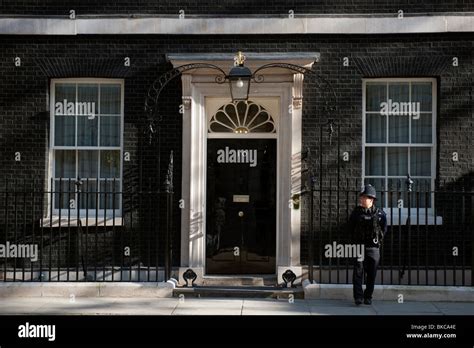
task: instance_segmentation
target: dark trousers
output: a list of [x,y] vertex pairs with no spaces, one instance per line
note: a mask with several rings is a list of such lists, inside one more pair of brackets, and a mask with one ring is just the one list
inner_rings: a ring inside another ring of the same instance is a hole
[[[357,261],[357,258],[355,261],[353,276],[353,291],[354,299],[372,299],[372,295],[374,290],[374,285],[378,266],[380,258],[380,253],[379,248],[365,248],[364,259],[363,261]],[[366,288],[364,292],[362,288],[362,284],[364,279],[364,272],[366,276]]]

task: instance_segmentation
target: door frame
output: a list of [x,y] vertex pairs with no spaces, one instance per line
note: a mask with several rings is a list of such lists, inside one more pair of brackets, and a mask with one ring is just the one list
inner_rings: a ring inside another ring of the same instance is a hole
[[[181,283],[183,273],[190,268],[197,274],[196,284],[200,284],[204,275],[205,257],[205,222],[207,147],[207,114],[205,108],[205,97],[229,97],[229,85],[217,84],[215,71],[207,70],[194,70],[182,75],[183,124],[182,187],[181,232],[181,259],[178,279]],[[297,205],[289,206],[291,195],[301,193],[302,104],[303,84],[304,75],[281,69],[277,71],[271,71],[263,83],[252,83],[250,91],[251,98],[266,97],[278,97],[280,101],[280,113],[278,123],[278,179],[277,186],[278,194],[276,250],[276,271],[279,283],[283,272],[289,268],[297,274],[296,284],[301,281],[302,269],[300,261],[300,241],[301,211]],[[300,60],[292,60],[291,62],[310,68],[315,60],[304,57]],[[226,70],[230,69],[229,60],[213,60],[211,61]],[[191,59],[187,53],[184,59],[173,59],[172,64],[176,66],[186,63]],[[249,60],[247,65],[252,69],[263,64],[261,60]],[[278,61],[284,61],[284,57]],[[210,60],[205,60],[207,64]]]
[[[207,275],[206,270],[206,262],[207,258],[206,251],[207,211],[207,147],[209,139],[239,139],[243,140],[250,139],[276,139],[276,190],[275,233],[275,274],[277,273],[277,258],[279,238],[279,214],[281,207],[279,182],[281,171],[279,164],[280,152],[280,130],[281,98],[283,96],[277,96],[269,95],[274,92],[269,91],[270,94],[265,93],[261,94],[257,93],[253,94],[249,99],[264,107],[272,117],[276,127],[276,133],[251,133],[245,134],[223,133],[208,133],[207,131],[210,119],[220,106],[227,104],[231,101],[228,95],[220,96],[212,96],[204,94],[201,96],[205,99],[203,103],[204,109],[203,111],[206,118],[206,137],[204,150],[206,154],[204,166],[204,173],[205,177],[204,188],[204,217],[203,222],[204,244],[204,260],[203,265],[204,271],[203,276]],[[213,109],[209,109],[210,99],[220,100]],[[228,276],[239,276],[239,274],[231,274]],[[269,105],[275,103],[277,105]],[[214,273],[212,276],[216,276]]]

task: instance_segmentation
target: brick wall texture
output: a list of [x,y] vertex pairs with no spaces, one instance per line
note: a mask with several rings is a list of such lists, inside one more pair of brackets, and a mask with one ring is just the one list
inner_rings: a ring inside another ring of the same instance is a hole
[[[314,68],[333,85],[337,95],[337,110],[330,115],[340,126],[341,152],[349,151],[351,160],[338,168],[341,179],[361,177],[362,79],[368,77],[400,76],[433,77],[438,81],[437,160],[437,178],[457,181],[474,176],[473,125],[473,99],[474,39],[472,33],[461,34],[379,35],[370,36],[352,35],[348,36],[300,35],[261,36],[253,35],[229,36],[80,36],[76,37],[12,36],[0,36],[0,180],[24,180],[31,183],[32,178],[44,183],[47,175],[49,140],[49,84],[52,77],[115,77],[125,79],[124,151],[130,152],[131,160],[124,163],[124,189],[137,188],[141,179],[143,187],[150,185],[156,188],[162,184],[170,151],[174,150],[175,176],[175,198],[180,198],[182,119],[178,109],[181,102],[181,84],[179,79],[172,81],[163,93],[159,107],[163,120],[157,137],[151,145],[146,144],[143,132],[146,125],[146,116],[143,110],[146,93],[153,80],[172,67],[163,59],[166,53],[234,52],[237,48],[244,51],[266,52],[316,51],[321,53],[321,61]],[[108,11],[116,13],[141,12],[175,12],[183,6],[191,12],[226,13],[234,8],[246,11],[243,1],[218,2],[215,7],[205,1],[200,8],[183,1],[165,8],[160,5],[142,5],[141,1],[125,6],[122,1],[102,2],[98,7],[88,6],[91,2],[82,1],[66,7],[71,9],[75,4],[81,12]],[[313,154],[319,155],[319,127],[327,121],[322,92],[309,76],[305,81],[303,107],[303,146],[310,148]],[[2,2],[3,13],[62,13],[66,8],[57,1],[43,9],[40,1],[21,1],[23,6],[13,6],[14,1]],[[425,8],[411,1],[400,2],[412,11],[432,11],[473,10],[473,1],[444,1],[435,7],[439,2],[425,2]],[[339,6],[328,1],[318,2],[318,6],[303,1],[291,1],[292,8],[316,12],[351,12],[353,2],[346,1]],[[336,174],[337,153],[326,137],[324,141],[323,167],[325,183]],[[399,8],[388,1],[363,1],[356,11],[369,12],[392,11]],[[287,3],[282,1],[271,7],[265,0],[252,8],[253,12],[276,13],[288,9]],[[175,264],[179,259],[179,210],[176,203],[174,211],[174,246]],[[307,221],[303,221],[302,251],[304,261],[307,256]],[[124,57],[130,57],[131,66],[125,68],[122,64]],[[451,162],[453,151],[459,152],[459,162]],[[22,160],[18,163],[14,159],[15,152],[21,152]],[[20,57],[22,64],[17,68],[14,63],[15,57]],[[343,66],[343,57],[349,57],[349,66]],[[458,57],[458,67],[452,65],[452,57]]]

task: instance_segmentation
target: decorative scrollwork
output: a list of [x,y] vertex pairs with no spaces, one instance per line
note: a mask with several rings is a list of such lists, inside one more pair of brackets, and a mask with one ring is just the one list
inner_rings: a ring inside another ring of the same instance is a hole
[[162,122],[162,115],[159,115],[157,111],[158,101],[161,92],[170,81],[184,73],[184,72],[196,69],[210,69],[215,70],[219,73],[216,79],[216,83],[223,83],[226,79],[226,72],[217,66],[212,64],[204,63],[192,63],[177,67],[163,74],[153,82],[147,93],[147,95],[144,108],[147,115],[147,128],[145,131],[149,138],[150,144],[155,132],[154,121]]
[[264,76],[260,73],[266,69],[274,69],[278,68],[291,70],[291,71],[302,74],[310,78],[314,78],[319,90],[322,94],[321,98],[319,98],[324,105],[323,109],[328,116],[336,110],[337,100],[337,96],[332,84],[317,71],[293,64],[289,63],[271,63],[262,66],[256,69],[253,73],[252,80],[257,83],[262,83],[265,81]]
[[332,137],[334,133],[334,121],[331,119],[329,119],[328,122],[328,129],[329,141],[330,147],[332,144]]
[[158,98],[165,86],[172,80],[183,73],[190,70],[206,68],[209,69],[217,70],[220,74],[216,77],[216,81],[225,81],[226,72],[217,66],[212,64],[204,63],[192,63],[177,67],[165,73],[155,80],[150,88],[149,88],[145,102],[145,111],[149,114],[154,114]]
[[332,84],[321,74],[315,72],[311,74],[310,73],[309,78],[314,77],[317,88],[318,98],[319,102],[323,104],[323,109],[326,114],[328,118],[336,111],[337,107],[337,96]]
[[412,179],[410,175],[411,174],[407,174],[406,181],[407,190],[408,192],[412,192],[413,188],[414,181]]
[[278,68],[287,69],[303,74],[312,72],[312,70],[298,65],[287,63],[269,63],[271,64],[266,64],[262,66],[261,66],[254,71],[253,75],[256,76],[260,71],[271,68]]
[[265,80],[263,75],[259,74],[254,74],[253,78],[254,82],[259,83],[263,83],[264,81]]
[[191,286],[194,286],[194,283],[197,278],[197,274],[191,269],[189,267],[183,274],[183,279],[185,280],[186,286],[187,287],[189,286],[189,282],[191,279]]
[[173,192],[173,170],[174,166],[173,151],[171,151],[170,154],[169,162],[168,167],[166,178],[164,184],[165,192],[169,192],[167,193]]
[[[172,80],[187,71],[197,69],[209,69],[216,70],[218,73],[215,79],[216,83],[222,84],[227,81],[227,73],[216,65],[205,63],[192,63],[177,67],[165,73],[155,80],[150,88],[149,88],[145,102],[145,111],[147,115],[147,126],[144,132],[148,137],[150,145],[152,141],[156,130],[155,120],[159,124],[162,120],[162,115],[159,115],[157,109],[159,96],[167,84]],[[315,77],[319,92],[321,94],[318,98],[324,105],[323,109],[328,116],[336,110],[337,101],[337,97],[333,87],[322,75],[316,71],[297,65],[287,63],[270,63],[257,68],[252,75],[252,80],[257,83],[263,83],[265,79],[262,71],[266,69],[287,69],[297,73],[303,74],[311,78]],[[238,130],[243,132],[247,131],[250,133],[251,129],[242,128]],[[230,127],[229,131],[235,131],[235,127]]]
[[216,83],[221,84],[225,83],[226,81],[226,76],[224,75],[217,75],[215,79]]
[[285,286],[288,287],[288,283],[290,283],[290,287],[294,287],[294,282],[296,279],[297,278],[295,273],[292,270],[288,269],[282,274],[282,278],[285,283]]

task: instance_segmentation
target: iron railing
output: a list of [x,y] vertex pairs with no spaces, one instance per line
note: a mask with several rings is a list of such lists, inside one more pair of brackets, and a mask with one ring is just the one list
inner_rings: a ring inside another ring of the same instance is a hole
[[[387,198],[398,205],[385,207],[388,223],[388,227],[381,249],[381,260],[377,280],[378,284],[437,285],[453,285],[462,286],[473,285],[473,240],[474,226],[472,216],[474,193],[469,191],[446,188],[441,190],[409,191],[399,189],[379,191],[379,200],[383,202]],[[347,223],[352,210],[357,204],[359,187],[355,181],[353,185],[323,188],[315,187],[307,193],[308,210],[307,215],[309,229],[308,234],[308,260],[309,278],[320,283],[351,283],[354,258],[326,257],[325,251],[334,246],[352,244],[347,228]],[[402,207],[403,198],[408,199]]]
[[308,280],[323,283],[352,283],[353,258],[325,258],[325,247],[329,244],[352,244],[347,232],[347,222],[352,210],[358,203],[358,195],[363,184],[370,183],[377,187],[378,200],[377,205],[385,210],[388,220],[388,230],[381,249],[381,261],[376,282],[380,284],[433,285],[474,285],[474,187],[472,177],[468,176],[457,178],[453,180],[421,180],[409,177],[389,181],[390,185],[380,185],[372,179],[363,180],[346,177],[353,154],[347,143],[341,143],[341,126],[330,121],[320,126],[316,143],[303,152],[302,189],[302,245],[303,264],[308,265]]
[[106,189],[98,189],[97,180],[87,179],[78,180],[66,179],[51,180],[48,186],[37,180],[7,180],[0,183],[0,249],[3,253],[0,257],[0,279],[6,282],[11,281],[161,281],[170,279],[172,274],[173,246],[173,208],[174,202],[171,166],[163,190],[155,182],[149,181],[141,189],[123,188],[116,179],[104,179],[101,187]]

